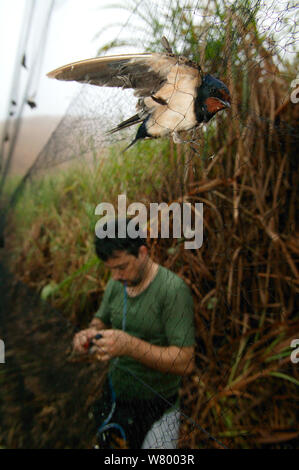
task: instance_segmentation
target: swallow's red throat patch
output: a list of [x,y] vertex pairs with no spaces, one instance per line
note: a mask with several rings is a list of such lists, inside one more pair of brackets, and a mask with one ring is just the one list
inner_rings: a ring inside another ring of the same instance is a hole
[[208,97],[210,98],[207,98],[205,102],[206,102],[207,109],[209,113],[215,113],[220,110],[226,107],[225,106],[218,98],[212,97]]

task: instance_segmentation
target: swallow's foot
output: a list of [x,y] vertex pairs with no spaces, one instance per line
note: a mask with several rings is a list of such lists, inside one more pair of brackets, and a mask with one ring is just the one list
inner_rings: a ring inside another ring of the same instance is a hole
[[173,132],[172,134],[173,142],[177,144],[179,143],[183,143],[183,140],[182,140],[177,132]]

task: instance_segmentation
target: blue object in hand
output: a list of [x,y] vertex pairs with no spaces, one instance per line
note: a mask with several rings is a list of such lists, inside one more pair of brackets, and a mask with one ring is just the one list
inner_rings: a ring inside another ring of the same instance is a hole
[[96,336],[90,340],[88,349],[90,353],[92,346],[93,348],[94,344],[92,340],[93,339],[101,339],[102,337],[102,335],[100,334],[96,334],[98,335],[94,335]]

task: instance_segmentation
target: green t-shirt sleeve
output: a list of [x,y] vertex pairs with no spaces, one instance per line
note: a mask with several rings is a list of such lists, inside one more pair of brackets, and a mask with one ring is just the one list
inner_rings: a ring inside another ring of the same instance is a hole
[[112,292],[113,286],[113,281],[109,280],[104,293],[101,304],[98,310],[95,315],[95,318],[100,318],[98,319],[102,320],[105,325],[110,326],[111,324],[111,319],[109,305],[109,300]]
[[181,347],[194,346],[195,344],[194,310],[193,299],[190,290],[183,280],[182,282],[176,283],[168,288],[163,310],[163,318],[165,330],[168,342],[170,346],[173,345]]

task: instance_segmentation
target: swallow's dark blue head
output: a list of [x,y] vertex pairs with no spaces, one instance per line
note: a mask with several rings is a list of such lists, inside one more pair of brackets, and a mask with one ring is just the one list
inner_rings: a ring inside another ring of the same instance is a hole
[[223,82],[216,78],[211,75],[207,74],[203,78],[201,86],[198,88],[198,92],[195,107],[196,114],[198,122],[207,122],[219,111],[225,108],[230,107],[230,102],[231,100],[229,90]]

